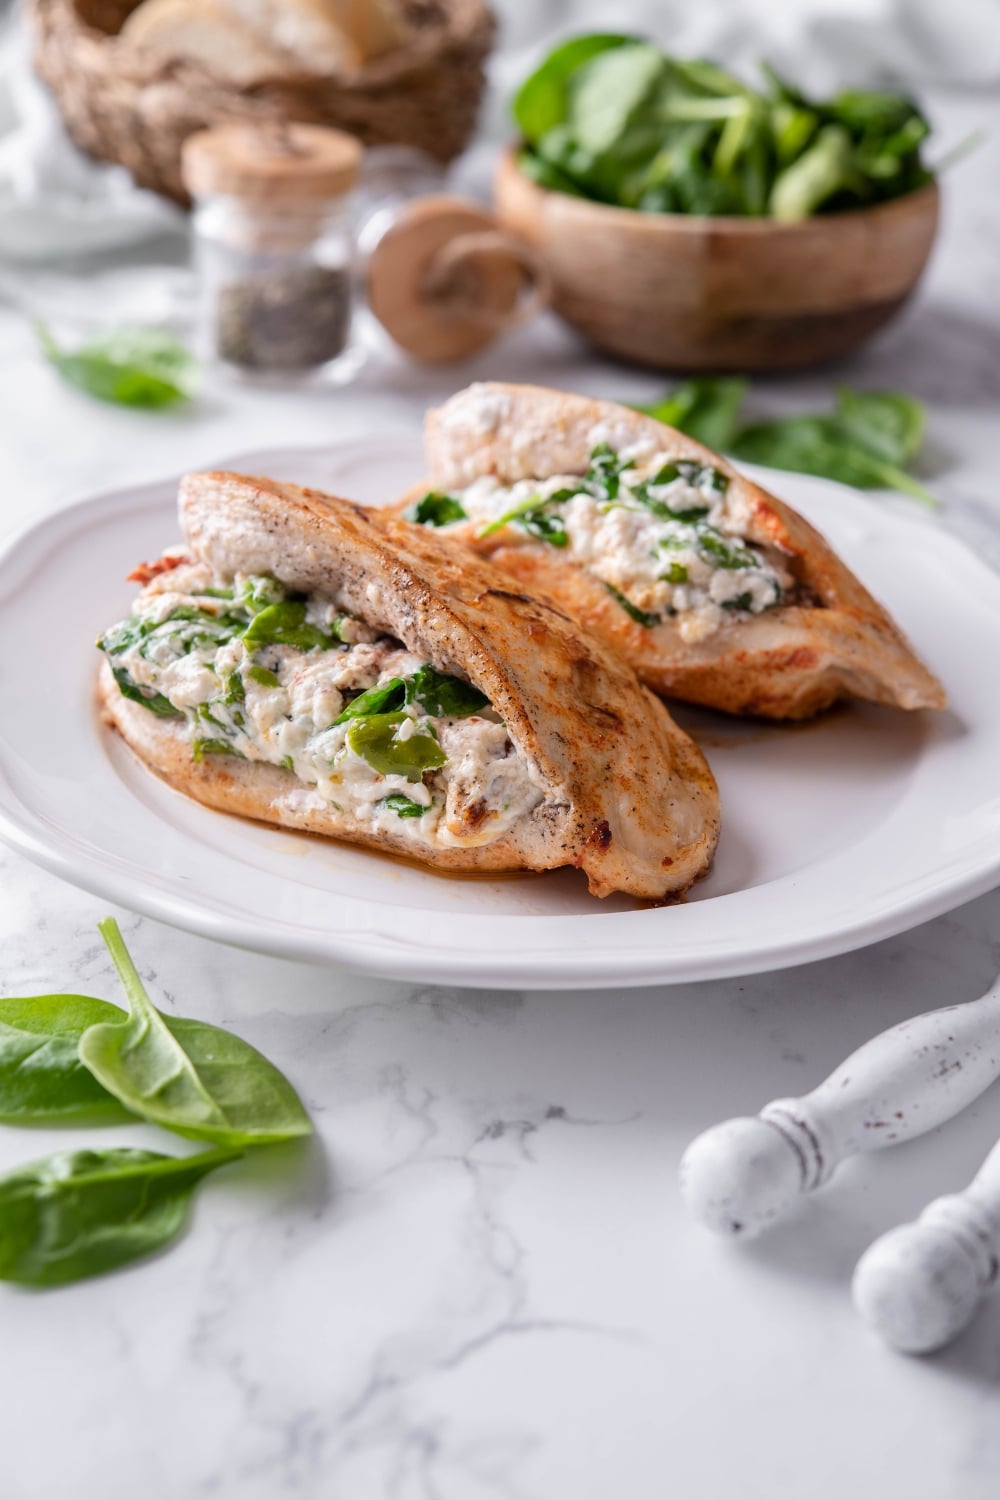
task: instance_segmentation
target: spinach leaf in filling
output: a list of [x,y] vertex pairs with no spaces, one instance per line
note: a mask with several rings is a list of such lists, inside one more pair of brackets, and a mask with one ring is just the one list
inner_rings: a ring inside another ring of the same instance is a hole
[[402,793],[395,793],[381,799],[381,804],[396,812],[397,816],[401,818],[417,818],[423,816],[430,808],[416,802]]
[[416,523],[438,527],[449,525],[467,518],[467,514],[459,499],[444,493],[431,491],[426,494],[406,510],[405,518]]
[[407,705],[416,703],[432,716],[464,718],[475,714],[488,705],[487,697],[462,679],[440,673],[430,663],[425,663],[410,678],[396,678],[363,692],[345,707],[334,723],[339,724],[355,719],[397,712]]
[[578,492],[566,488],[545,499],[534,495],[512,507],[496,519],[479,529],[476,536],[481,538],[495,533],[515,522],[531,535],[560,548],[568,545],[569,538],[561,520],[551,508]]
[[138,703],[160,717],[183,717],[182,711],[178,709],[161,693],[142,687],[135,682],[124,668],[112,666],[112,672],[116,683],[123,696],[130,700]]
[[268,645],[286,645],[305,651],[316,649],[328,650],[341,642],[339,632],[329,633],[306,620],[307,604],[303,601],[286,601],[268,605],[256,614],[242,636],[246,648],[252,651]]
[[335,726],[351,720],[394,713],[403,708],[407,700],[406,685],[403,678],[395,678],[384,684],[375,686],[362,693],[351,701],[334,721]]
[[607,442],[601,442],[593,448],[590,455],[590,464],[585,477],[594,493],[602,495],[612,501],[618,497],[621,484],[621,474],[628,466]]
[[208,755],[228,755],[243,759],[247,758],[240,754],[228,740],[214,738],[196,738],[193,742],[192,749],[195,763],[199,763]]
[[462,679],[440,673],[430,663],[425,663],[407,682],[407,702],[418,702],[431,716],[463,718],[471,716],[489,705],[489,699],[472,685]]
[[635,622],[646,628],[653,628],[662,622],[662,615],[645,611],[638,607],[619,590],[609,583],[605,582],[605,587],[609,593]]
[[346,736],[349,748],[372,768],[383,775],[401,775],[411,782],[419,782],[427,770],[438,769],[446,764],[447,758],[434,735],[418,732],[403,740],[397,738],[397,732],[404,722],[413,722],[405,714],[393,713],[352,720]]

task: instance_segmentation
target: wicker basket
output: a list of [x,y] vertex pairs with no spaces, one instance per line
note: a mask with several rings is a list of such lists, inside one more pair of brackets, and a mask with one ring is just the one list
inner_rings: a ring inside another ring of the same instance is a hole
[[215,78],[198,64],[162,61],[117,36],[123,22],[140,0],[27,0],[26,11],[34,34],[36,70],[52,90],[66,126],[77,145],[96,158],[125,165],[139,185],[154,189],[182,204],[188,202],[180,178],[180,148],[189,133],[224,120],[288,120],[331,125],[352,132],[368,144],[404,143],[422,148],[444,162],[462,151],[474,129],[484,82],[483,64],[493,40],[495,21],[484,0],[401,0],[416,37],[413,46],[372,61],[350,79],[287,75],[240,90]]

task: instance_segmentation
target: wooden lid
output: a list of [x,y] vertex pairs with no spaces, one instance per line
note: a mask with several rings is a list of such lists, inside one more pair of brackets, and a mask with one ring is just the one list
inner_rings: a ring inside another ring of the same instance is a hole
[[496,339],[499,335],[535,315],[548,299],[548,279],[533,253],[523,243],[502,229],[488,212],[460,199],[444,196],[419,198],[404,207],[370,253],[367,270],[367,292],[370,309],[395,342],[416,358],[433,364],[466,358]]
[[331,128],[302,124],[258,124],[234,123],[194,133],[184,142],[181,169],[186,190],[194,197],[224,194],[259,203],[289,204],[333,199],[348,191],[357,181],[363,149],[359,141],[349,134]]

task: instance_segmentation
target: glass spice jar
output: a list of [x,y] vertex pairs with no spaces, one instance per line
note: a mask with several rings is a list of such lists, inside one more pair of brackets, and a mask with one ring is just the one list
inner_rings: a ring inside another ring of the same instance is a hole
[[186,141],[182,158],[185,184],[194,201],[194,250],[199,289],[199,346],[203,356],[252,381],[283,384],[316,379],[342,384],[354,377],[364,360],[363,348],[352,336],[354,249],[350,199],[360,169],[362,147],[352,136],[323,127],[295,124],[267,126],[231,124],[199,132]]

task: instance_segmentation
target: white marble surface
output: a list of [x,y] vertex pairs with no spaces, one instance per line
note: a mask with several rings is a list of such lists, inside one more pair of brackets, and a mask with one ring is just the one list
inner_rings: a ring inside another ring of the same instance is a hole
[[[312,1146],[266,1153],[207,1184],[185,1241],[161,1258],[99,1282],[41,1295],[0,1287],[0,1493],[12,1500],[237,1500],[608,1500],[724,1500],[840,1500],[843,1495],[992,1500],[1000,1484],[1000,1295],[948,1353],[920,1363],[889,1354],[857,1321],[848,1302],[849,1273],[866,1244],[936,1195],[964,1185],[1000,1132],[1000,1094],[989,1093],[959,1122],[893,1153],[853,1162],[777,1231],[746,1247],[717,1243],[681,1215],[675,1168],[686,1142],[711,1122],[808,1089],[873,1032],[925,1007],[981,994],[1000,965],[1000,892],[903,937],[811,968],[719,984],[622,992],[528,994],[417,988],[242,954],[119,913],[142,972],[165,1007],[231,1025],[268,1053],[298,1084],[318,1125]],[[549,322],[466,371],[434,374],[374,366],[351,393],[271,397],[219,389],[189,414],[157,417],[105,409],[63,388],[39,360],[22,321],[0,313],[0,531],[30,520],[75,494],[214,461],[242,448],[416,421],[421,407],[476,373],[519,376],[638,398],[661,383],[594,360]],[[931,402],[929,479],[947,501],[946,520],[990,547],[1000,515],[995,483],[1000,364],[997,137],[951,181],[942,247],[919,302],[883,341],[839,371],[763,386],[766,405],[814,404],[840,379],[905,386]],[[94,928],[104,906],[0,850],[0,988],[11,995],[64,987],[114,996],[112,973]],[[76,1135],[0,1130],[0,1170],[77,1139]],[[986,100],[939,101],[953,135],[988,112]],[[107,1143],[155,1139],[139,1128],[101,1133]]]

